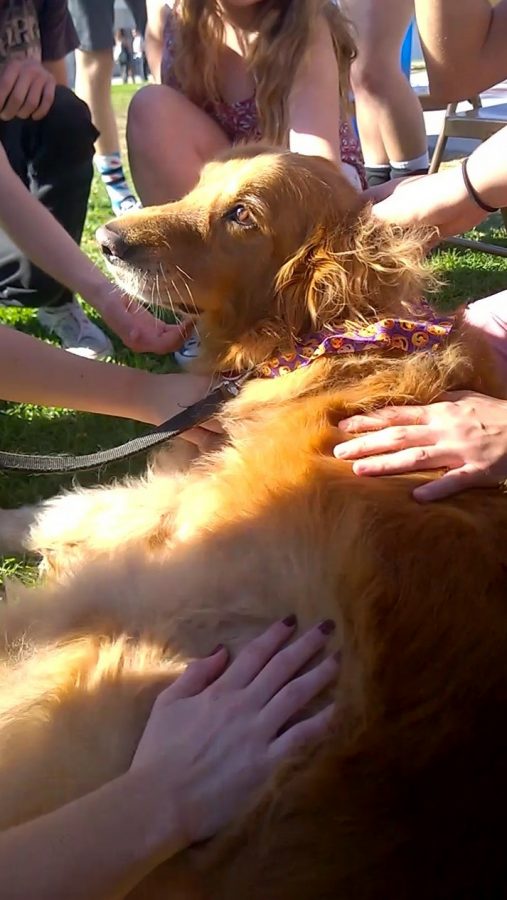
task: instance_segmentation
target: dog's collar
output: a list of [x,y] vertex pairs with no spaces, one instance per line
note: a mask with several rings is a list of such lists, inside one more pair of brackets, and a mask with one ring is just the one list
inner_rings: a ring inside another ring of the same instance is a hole
[[324,356],[382,350],[386,351],[393,350],[409,353],[425,351],[433,351],[439,348],[452,331],[455,321],[453,317],[432,317],[425,320],[415,320],[396,318],[385,318],[370,324],[363,325],[352,322],[348,322],[336,329],[311,333],[295,342],[293,349],[272,358],[257,367],[256,374],[261,377],[272,378],[286,374],[305,366]]

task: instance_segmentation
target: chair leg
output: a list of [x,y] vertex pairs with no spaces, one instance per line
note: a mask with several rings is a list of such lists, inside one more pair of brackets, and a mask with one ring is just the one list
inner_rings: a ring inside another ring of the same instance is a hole
[[437,172],[442,161],[448,139],[445,129],[445,121],[438,137],[437,141],[429,169],[430,174]]
[[440,245],[441,247],[465,249],[477,252],[481,252],[500,257],[507,258],[507,248],[499,245],[484,242],[461,237],[445,238]]

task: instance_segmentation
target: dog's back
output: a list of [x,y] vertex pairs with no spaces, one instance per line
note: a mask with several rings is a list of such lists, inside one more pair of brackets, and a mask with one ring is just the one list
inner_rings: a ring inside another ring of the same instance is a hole
[[[507,505],[498,491],[482,491],[432,506],[417,506],[410,497],[415,478],[357,480],[348,466],[325,457],[319,450],[329,439],[319,400],[309,396],[267,429],[224,454],[213,475],[190,475],[177,514],[196,530],[171,552],[151,559],[126,553],[82,571],[69,585],[30,594],[28,605],[5,610],[2,630],[13,639],[27,626],[35,644],[80,633],[92,635],[83,658],[72,646],[58,650],[57,685],[40,679],[47,657],[40,652],[19,671],[29,703],[12,721],[12,699],[4,682],[1,738],[11,754],[1,756],[2,827],[78,795],[126,768],[161,676],[162,651],[187,657],[205,652],[219,639],[237,648],[274,618],[294,609],[302,624],[331,614],[338,620],[337,643],[343,651],[343,675],[338,689],[336,729],[323,745],[290,764],[244,822],[191,859],[204,897],[300,900],[342,898],[492,897],[507,881],[503,860],[507,743],[503,712],[507,689],[506,549],[498,539],[507,526]],[[107,641],[119,633],[142,632],[148,650],[127,653]],[[175,888],[170,864],[147,881],[148,897]],[[45,783],[48,764],[67,775],[49,800],[37,786]],[[296,423],[306,421],[297,449],[293,439]],[[19,811],[29,784],[31,793],[24,814]],[[86,747],[78,734],[87,715]],[[181,897],[192,896],[183,876]],[[33,730],[45,710],[42,732]]]

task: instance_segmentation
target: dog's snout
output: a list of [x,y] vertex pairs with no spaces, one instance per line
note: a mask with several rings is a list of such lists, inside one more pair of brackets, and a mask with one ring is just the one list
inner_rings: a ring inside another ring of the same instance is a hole
[[96,238],[100,246],[103,253],[106,257],[115,257],[118,259],[124,259],[128,251],[128,245],[119,233],[115,229],[113,224],[109,224],[98,227],[96,234]]

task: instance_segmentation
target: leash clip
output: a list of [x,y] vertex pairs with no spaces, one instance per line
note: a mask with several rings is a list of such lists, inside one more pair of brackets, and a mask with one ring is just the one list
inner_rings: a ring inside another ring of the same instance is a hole
[[224,377],[219,386],[224,391],[232,397],[237,397],[239,394],[245,382],[253,376],[255,372],[255,368],[254,367],[236,376]]

